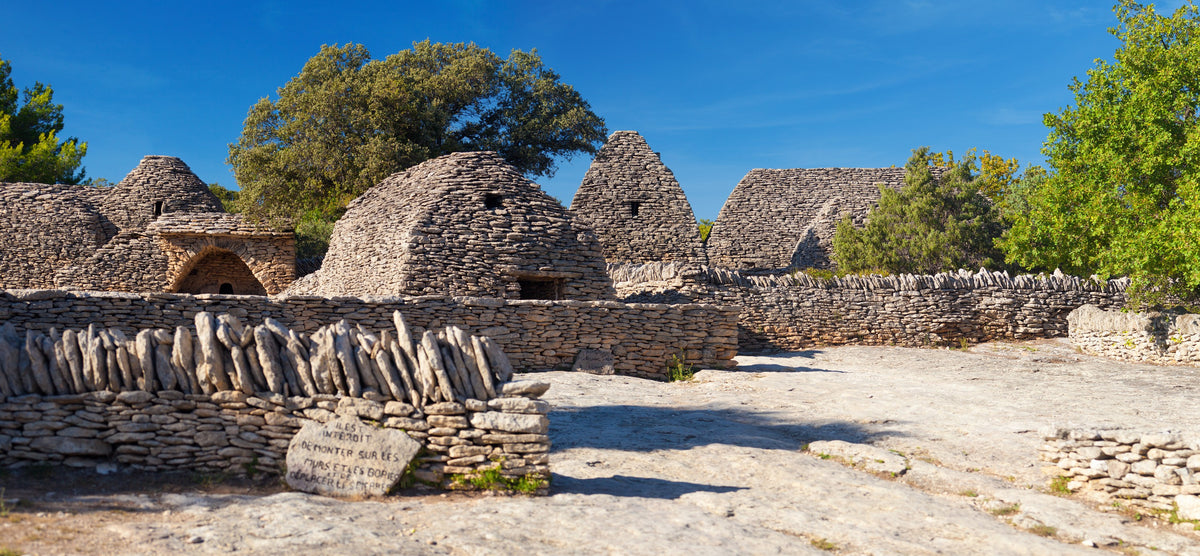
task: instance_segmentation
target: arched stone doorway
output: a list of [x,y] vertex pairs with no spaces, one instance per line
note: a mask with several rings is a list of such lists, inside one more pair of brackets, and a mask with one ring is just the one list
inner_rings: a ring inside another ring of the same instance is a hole
[[254,275],[244,261],[231,251],[211,247],[195,257],[187,264],[171,289],[172,292],[197,294],[202,293],[214,293],[236,295],[267,295],[265,287]]

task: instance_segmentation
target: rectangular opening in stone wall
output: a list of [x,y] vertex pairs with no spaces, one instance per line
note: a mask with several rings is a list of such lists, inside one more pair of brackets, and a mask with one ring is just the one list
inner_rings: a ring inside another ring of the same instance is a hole
[[640,211],[641,201],[631,201],[629,204],[631,216],[636,217],[640,216]]
[[484,199],[485,208],[492,210],[503,208],[503,198],[501,194],[495,193],[487,193]]
[[153,210],[153,215],[156,217],[162,215],[164,202],[160,200],[154,201]]
[[562,300],[563,283],[563,279],[553,278],[522,277],[517,280],[519,288],[519,299]]

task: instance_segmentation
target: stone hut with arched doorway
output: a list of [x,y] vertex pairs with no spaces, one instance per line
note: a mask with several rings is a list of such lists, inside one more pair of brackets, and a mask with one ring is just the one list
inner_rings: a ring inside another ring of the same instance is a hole
[[212,293],[218,293],[226,282],[238,293],[278,293],[295,278],[293,234],[251,226],[236,215],[226,214],[219,201],[202,181],[178,157],[148,156],[120,182],[111,188],[21,183],[0,183],[0,222],[6,223],[0,237],[0,288],[64,288],[137,292],[174,291],[197,293],[209,290],[210,283],[189,291],[194,283],[177,274],[186,270],[200,276],[234,272],[217,269],[234,266],[227,256],[195,258],[207,246],[206,256],[219,251],[234,254],[259,283],[256,287],[244,279],[219,282]]
[[513,298],[596,300],[615,297],[598,241],[592,231],[576,226],[566,209],[494,152],[461,152],[433,159],[390,176],[353,201],[334,227],[329,250],[319,270],[298,280],[286,293],[331,296],[443,295]]
[[592,228],[599,238],[606,261],[610,264],[636,264],[660,262],[703,264],[706,259],[693,211],[678,181],[656,152],[652,151],[643,137],[635,131],[616,131],[610,136],[593,161],[573,199],[570,210],[578,220]]
[[832,267],[832,239],[838,223],[845,215],[850,215],[856,225],[862,225],[868,212],[880,199],[880,185],[897,189],[903,185],[905,168],[819,168],[815,169],[753,169],[741,180],[723,206],[707,241],[708,260],[711,265],[725,268],[774,271],[785,269]]

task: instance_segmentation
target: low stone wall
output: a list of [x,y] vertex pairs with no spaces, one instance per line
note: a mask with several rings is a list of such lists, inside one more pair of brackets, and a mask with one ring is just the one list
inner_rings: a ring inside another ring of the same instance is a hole
[[1069,478],[1065,486],[1072,491],[1082,491],[1104,503],[1118,502],[1153,511],[1177,511],[1180,519],[1200,519],[1200,483],[1195,476],[1200,470],[1200,443],[1197,438],[1173,432],[1147,433],[1125,430],[1096,430],[1050,427],[1040,432],[1046,442],[1040,449],[1041,460],[1054,465],[1045,469],[1048,473]]
[[152,471],[183,470],[246,473],[258,470],[282,472],[289,441],[307,421],[325,422],[345,414],[375,426],[401,429],[424,445],[412,478],[446,488],[471,488],[461,477],[499,467],[502,477],[525,479],[532,487],[549,479],[548,403],[538,399],[549,385],[529,381],[505,382],[500,397],[485,401],[471,399],[427,405],[419,409],[405,402],[380,403],[366,399],[325,395],[290,397],[267,393],[250,395],[237,391],[222,391],[211,394],[186,394],[173,390],[157,391],[94,392],[59,396],[28,395],[0,401],[0,466],[15,466],[41,463],[90,466],[113,461],[136,469]]
[[802,273],[786,275],[763,275],[705,267],[698,272],[666,265],[639,265],[615,270],[616,288],[626,300],[703,303],[739,307],[739,349],[744,352],[800,349],[821,345],[856,344],[915,346],[956,345],[964,340],[972,343],[1002,339],[1032,339],[1068,335],[1067,314],[1086,303],[1111,308],[1125,305],[1127,280],[1094,281],[1060,274],[1009,276],[1006,272],[966,271],[933,275],[859,276],[825,279]]
[[431,296],[379,298],[268,297],[150,293],[76,292],[53,290],[0,290],[0,322],[10,321],[22,337],[26,328],[45,332],[54,327],[80,329],[92,324],[131,333],[138,329],[190,326],[197,312],[227,313],[255,326],[272,317],[299,333],[311,334],[323,325],[345,319],[369,329],[391,328],[393,311],[399,310],[410,324],[419,329],[434,329],[452,325],[466,329],[468,333],[489,336],[500,344],[517,370],[571,369],[580,350],[607,350],[613,353],[615,373],[664,380],[670,355],[684,353],[690,363],[712,368],[730,368],[737,353],[737,308],[698,304],[669,305],[604,301],[553,301]]
[[1087,304],[1071,312],[1068,319],[1070,328],[1069,337],[1075,346],[1087,353],[1125,360],[1163,364],[1182,364],[1195,365],[1200,363],[1200,315],[1152,312],[1148,313],[1108,311]]

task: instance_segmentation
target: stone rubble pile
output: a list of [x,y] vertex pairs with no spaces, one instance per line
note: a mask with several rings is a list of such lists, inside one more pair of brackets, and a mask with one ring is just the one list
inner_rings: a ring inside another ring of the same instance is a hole
[[407,325],[399,310],[393,313],[394,328],[377,334],[343,320],[317,329],[312,335],[296,333],[270,317],[258,326],[247,326],[234,316],[201,311],[195,315],[195,328],[141,330],[132,339],[117,328],[105,329],[92,324],[84,331],[50,329],[49,335],[29,329],[22,340],[10,322],[0,326],[0,396],[7,397],[35,394],[50,396],[102,391],[175,391],[185,394],[210,394],[234,390],[248,395],[265,392],[287,396],[330,394],[383,401],[405,401],[417,407],[440,402],[460,402],[469,398],[486,401],[496,397],[496,385],[512,378],[513,367],[497,343],[487,337],[472,336],[456,326],[418,333]]
[[1173,432],[1143,433],[1127,430],[1096,430],[1049,427],[1039,431],[1045,441],[1040,450],[1041,459],[1055,466],[1045,470],[1049,473],[1070,478],[1065,487],[1073,491],[1081,490],[1104,503],[1118,502],[1151,510],[1169,511],[1178,510],[1180,519],[1200,519],[1200,483],[1195,476],[1200,470],[1200,444],[1197,439]]

